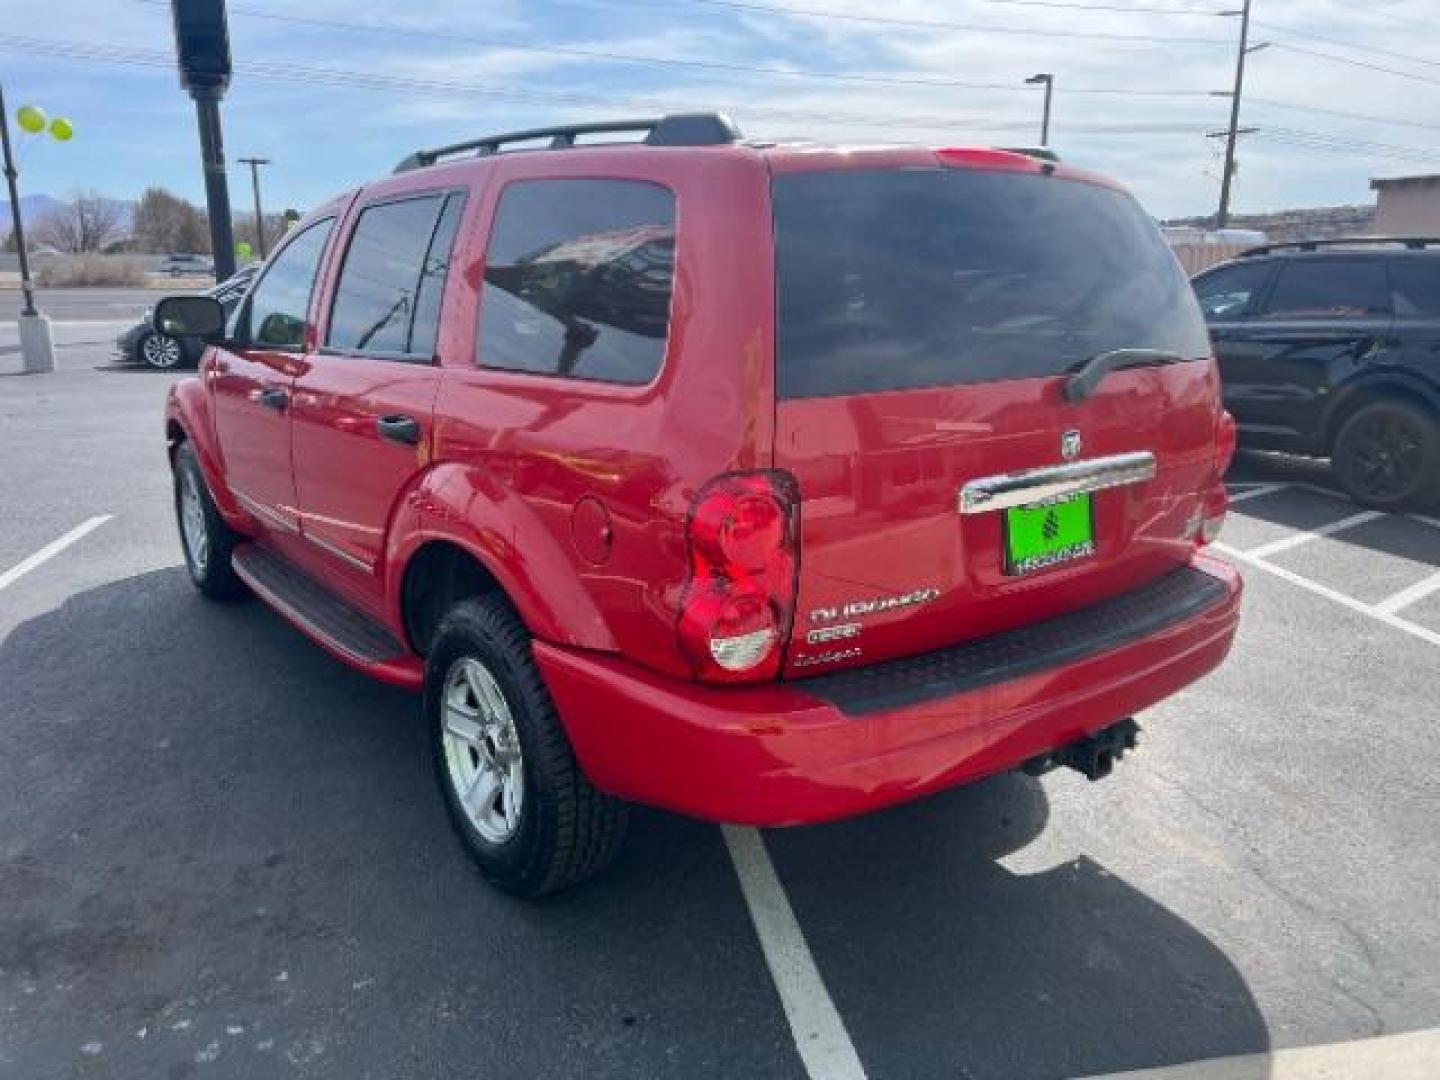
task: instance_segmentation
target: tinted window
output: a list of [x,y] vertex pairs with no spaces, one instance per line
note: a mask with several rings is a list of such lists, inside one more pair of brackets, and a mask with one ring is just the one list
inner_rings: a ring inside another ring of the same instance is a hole
[[1265,306],[1263,317],[1271,319],[1333,319],[1360,318],[1389,312],[1388,285],[1383,263],[1378,260],[1338,259],[1301,259],[1283,263],[1275,286]]
[[412,325],[409,351],[415,355],[434,356],[441,304],[451,256],[464,202],[462,195],[453,194],[447,199],[422,269]]
[[273,257],[263,277],[251,293],[247,324],[249,340],[254,344],[284,349],[304,348],[304,336],[311,294],[325,245],[334,223],[332,219],[326,219],[308,227]]
[[646,182],[610,180],[548,180],[515,183],[504,190],[488,249],[478,342],[479,362],[484,366],[633,384],[649,382],[660,368],[665,349],[674,269],[674,197],[667,189]]
[[1164,348],[1191,359],[1209,355],[1208,335],[1189,283],[1159,232],[1131,197],[1110,188],[1053,177],[942,168],[938,169],[820,172],[779,176],[774,183],[777,254],[780,392],[785,397],[830,395],[1050,376],[1072,369],[1096,353],[1124,347]]
[[1390,263],[1391,279],[1395,297],[1395,311],[1397,315],[1408,317],[1440,317],[1440,257],[1397,258]]
[[416,310],[421,279],[444,198],[443,194],[379,204],[363,210],[356,224],[339,278],[326,343],[333,349],[399,354],[411,353],[411,328]]
[[1255,293],[1263,287],[1271,272],[1272,264],[1268,262],[1244,263],[1215,271],[1195,282],[1194,287],[1203,313],[1207,320],[1220,321],[1242,317],[1251,306]]

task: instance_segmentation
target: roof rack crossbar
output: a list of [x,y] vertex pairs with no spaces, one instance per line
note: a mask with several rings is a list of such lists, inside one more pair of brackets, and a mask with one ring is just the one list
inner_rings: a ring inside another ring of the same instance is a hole
[[530,129],[482,137],[432,149],[416,151],[401,161],[393,172],[400,173],[434,164],[441,160],[467,153],[477,157],[497,154],[508,144],[548,139],[547,149],[571,148],[577,145],[576,138],[581,135],[637,132],[644,132],[643,144],[649,146],[709,146],[736,143],[741,137],[739,129],[726,114],[702,112],[665,115],[661,117],[606,121]]
[[1307,240],[1269,243],[1248,249],[1240,253],[1240,257],[1258,256],[1286,250],[1312,252],[1323,248],[1353,246],[1399,245],[1409,250],[1420,250],[1434,246],[1440,246],[1440,237],[1397,237],[1393,236],[1367,237],[1356,237]]

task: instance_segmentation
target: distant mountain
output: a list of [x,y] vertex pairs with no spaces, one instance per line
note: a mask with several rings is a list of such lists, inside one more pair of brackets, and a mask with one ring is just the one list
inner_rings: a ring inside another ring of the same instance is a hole
[[[52,212],[65,209],[69,202],[43,193],[29,195],[21,195],[20,202],[23,223],[27,230]],[[106,201],[118,209],[121,232],[128,234],[132,228],[136,203],[132,201],[110,199]],[[0,238],[8,237],[12,227],[9,201],[0,201]]]
[[[1375,205],[1350,205],[1345,206],[1293,209],[1257,214],[1233,215],[1230,222],[1231,228],[1261,230],[1271,242],[1284,242],[1309,239],[1329,239],[1364,235],[1372,228],[1376,213]],[[1208,228],[1214,224],[1211,216],[1172,219],[1162,223],[1167,226],[1189,226]]]
[[[20,202],[22,221],[27,228],[48,214],[67,205],[64,201],[45,194],[21,195]],[[11,227],[11,209],[9,201],[0,201],[0,233],[8,235]]]

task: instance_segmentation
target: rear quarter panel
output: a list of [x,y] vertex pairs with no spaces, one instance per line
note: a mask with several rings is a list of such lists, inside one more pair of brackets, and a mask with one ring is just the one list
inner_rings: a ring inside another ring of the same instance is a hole
[[[427,530],[469,535],[538,636],[559,642],[619,652],[658,669],[685,674],[674,631],[687,566],[684,527],[692,497],[704,483],[723,472],[768,467],[773,439],[773,266],[767,171],[759,154],[742,148],[615,150],[592,148],[578,154],[514,154],[490,162],[485,188],[463,237],[458,274],[447,292],[442,357],[444,372],[435,419],[435,467],[424,488]],[[676,265],[667,353],[659,375],[647,386],[630,386],[486,369],[475,345],[490,222],[504,187],[520,179],[621,178],[658,183],[676,194]]]

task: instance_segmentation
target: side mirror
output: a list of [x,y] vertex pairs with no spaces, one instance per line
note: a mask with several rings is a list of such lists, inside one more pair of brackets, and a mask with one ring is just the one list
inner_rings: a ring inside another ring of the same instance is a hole
[[151,320],[157,330],[174,337],[198,337],[207,341],[217,340],[223,335],[226,319],[224,308],[214,297],[199,295],[181,295],[163,298],[156,304]]

